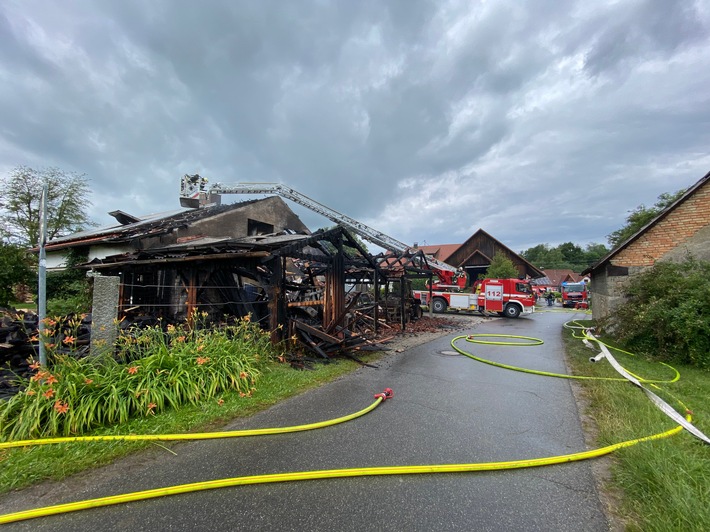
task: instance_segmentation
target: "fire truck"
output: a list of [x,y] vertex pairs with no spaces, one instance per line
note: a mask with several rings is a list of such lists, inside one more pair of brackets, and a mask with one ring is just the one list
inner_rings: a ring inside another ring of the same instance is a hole
[[[516,318],[521,314],[530,314],[534,312],[535,304],[535,296],[529,281],[518,279],[485,279],[474,283],[474,293],[464,293],[445,290],[436,290],[436,285],[432,285],[431,300],[432,310],[436,313],[443,313],[449,309],[477,311],[483,313],[495,313],[504,317]],[[430,290],[414,290],[414,298],[419,299],[421,306],[428,306]]]
[[578,283],[564,282],[561,284],[562,304],[566,308],[573,308],[588,304],[588,295],[586,282],[584,280]]

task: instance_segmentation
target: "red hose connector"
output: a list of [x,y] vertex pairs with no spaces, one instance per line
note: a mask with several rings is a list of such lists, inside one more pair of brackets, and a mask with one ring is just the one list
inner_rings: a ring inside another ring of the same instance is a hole
[[383,402],[387,399],[393,397],[393,390],[389,388],[385,388],[384,392],[380,393],[374,395],[374,398],[382,398]]

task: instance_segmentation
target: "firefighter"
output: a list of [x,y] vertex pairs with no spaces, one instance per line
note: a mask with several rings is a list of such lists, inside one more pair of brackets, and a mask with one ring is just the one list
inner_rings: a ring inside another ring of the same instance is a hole
[[553,306],[554,300],[554,296],[552,292],[553,291],[548,291],[547,294],[546,298],[547,300],[548,306]]

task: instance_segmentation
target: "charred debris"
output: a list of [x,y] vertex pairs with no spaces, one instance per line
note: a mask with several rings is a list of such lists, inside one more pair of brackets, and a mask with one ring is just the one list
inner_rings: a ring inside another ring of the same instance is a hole
[[280,233],[227,239],[198,239],[157,249],[144,250],[111,256],[82,265],[94,275],[118,276],[120,280],[118,316],[130,322],[151,323],[176,323],[188,321],[195,312],[200,312],[214,327],[225,320],[249,316],[272,334],[273,342],[292,339],[297,346],[291,356],[327,360],[338,355],[353,356],[356,351],[380,349],[384,339],[406,331],[423,314],[418,302],[412,297],[411,280],[417,278],[431,279],[432,273],[422,252],[372,255],[341,225],[311,234],[297,234],[288,230]]

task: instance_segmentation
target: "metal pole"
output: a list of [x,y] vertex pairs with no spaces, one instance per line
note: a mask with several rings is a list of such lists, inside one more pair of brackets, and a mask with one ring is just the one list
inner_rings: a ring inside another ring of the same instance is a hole
[[44,320],[46,316],[46,252],[45,247],[46,243],[47,209],[48,184],[44,183],[40,203],[39,240],[39,265],[38,288],[38,330],[40,338],[39,345],[39,361],[41,366],[47,367],[47,359],[44,342],[41,333],[43,329]]

